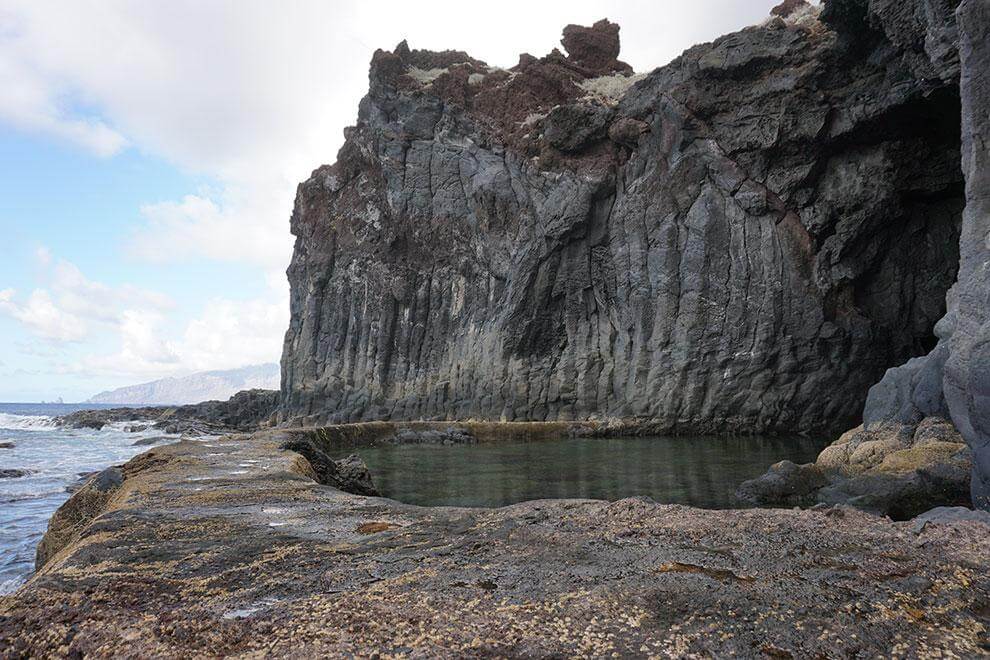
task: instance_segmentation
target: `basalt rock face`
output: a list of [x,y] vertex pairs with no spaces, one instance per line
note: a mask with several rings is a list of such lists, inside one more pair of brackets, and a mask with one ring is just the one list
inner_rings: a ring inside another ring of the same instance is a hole
[[963,70],[961,85],[963,104],[963,167],[966,177],[967,204],[963,219],[959,281],[949,298],[950,312],[947,317],[949,353],[944,374],[945,397],[952,419],[973,450],[972,498],[975,506],[990,510],[990,243],[990,101],[990,3],[986,0],[964,0],[959,11],[961,31],[960,48]]
[[457,51],[379,50],[372,61],[370,90],[335,165],[318,168],[299,188],[291,227],[297,239],[289,272],[292,314],[283,354],[281,421],[290,424],[379,419],[463,419],[546,420],[599,418],[633,420],[667,432],[786,431],[848,428],[859,416],[867,390],[888,368],[933,348],[933,325],[945,312],[945,293],[956,276],[963,187],[960,159],[958,63],[951,3],[831,1],[823,12],[796,3],[766,23],[697,47],[649,75],[635,77],[618,57],[618,27],[603,20],[591,28],[566,27],[563,47],[540,59],[525,54],[511,70],[496,69]]
[[990,234],[990,3],[986,0],[963,0],[956,11],[958,28],[956,36],[961,67],[962,167],[966,182],[966,205],[962,221],[958,281],[948,293],[948,312],[935,328],[940,341],[931,353],[888,371],[880,382],[870,390],[864,413],[867,428],[895,424],[914,425],[928,416],[949,417],[972,449],[972,504],[977,507],[990,508],[990,249],[987,241]]

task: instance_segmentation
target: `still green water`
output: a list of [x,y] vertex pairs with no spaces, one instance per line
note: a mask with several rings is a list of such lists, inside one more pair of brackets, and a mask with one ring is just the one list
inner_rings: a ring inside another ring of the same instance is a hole
[[786,459],[799,463],[813,462],[827,442],[798,437],[778,438],[682,438],[647,438],[575,439],[533,442],[507,442],[467,445],[383,445],[356,450],[371,470],[375,484],[385,496],[407,503],[428,506],[500,506],[528,500],[552,498],[585,498],[611,500],[646,495],[661,503],[677,503],[706,508],[731,508],[741,506],[732,496],[740,482],[763,474],[770,464]]

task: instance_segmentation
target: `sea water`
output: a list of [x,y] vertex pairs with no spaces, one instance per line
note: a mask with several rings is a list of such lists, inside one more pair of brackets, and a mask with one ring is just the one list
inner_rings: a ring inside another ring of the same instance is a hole
[[150,447],[133,446],[134,442],[144,437],[165,435],[160,431],[150,430],[134,433],[124,432],[124,427],[134,423],[112,425],[102,430],[60,428],[55,426],[54,417],[81,409],[113,406],[58,404],[0,404],[0,443],[14,443],[14,448],[0,448],[0,469],[28,470],[28,475],[15,478],[0,478],[0,594],[11,592],[27,579],[33,571],[36,546],[47,528],[48,521],[57,508],[71,495],[68,489],[78,484],[82,475],[125,462]]

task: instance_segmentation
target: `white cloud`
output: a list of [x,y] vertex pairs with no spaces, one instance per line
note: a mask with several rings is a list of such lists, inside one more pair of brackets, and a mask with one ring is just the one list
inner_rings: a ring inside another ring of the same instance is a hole
[[202,315],[188,324],[184,332],[181,350],[185,363],[195,370],[223,369],[268,362],[277,362],[280,356],[282,339],[288,325],[288,302],[277,299],[257,299],[244,302],[218,299],[211,302]]
[[208,370],[235,368],[251,364],[277,362],[280,356],[281,341],[288,323],[288,302],[272,297],[243,301],[220,299],[211,300],[200,315],[186,323],[181,335],[174,339],[165,339],[164,318],[159,314],[130,310],[126,311],[118,328],[120,349],[108,354],[87,355],[81,360],[70,363],[64,369],[69,373],[116,377],[132,382]]
[[[33,0],[3,0],[0,18],[0,122],[74,143],[100,156],[111,156],[130,146],[212,180],[215,190],[192,192],[178,199],[148,199],[124,248],[135,264],[180,262],[196,259],[243,262],[261,269],[273,286],[254,300],[235,302],[236,292],[224,293],[202,310],[177,305],[153,292],[89,280],[71,262],[55,259],[44,247],[35,254],[46,283],[22,301],[10,290],[0,293],[0,312],[17,319],[38,336],[52,342],[87,341],[87,351],[64,368],[78,374],[113,373],[125,379],[277,360],[287,319],[287,287],[282,274],[292,252],[288,224],[296,184],[322,163],[332,162],[342,141],[342,128],[355,122],[358,102],[367,89],[368,64],[375,48],[390,48],[406,37],[413,48],[461,48],[494,65],[513,66],[520,52],[542,55],[558,45],[562,26],[572,22],[588,24],[604,16],[622,25],[623,57],[638,70],[648,70],[671,59],[692,44],[760,20],[778,0],[698,0],[690,3],[645,1],[542,3],[505,0],[481,21],[476,6],[456,0],[382,4],[361,1],[179,0],[76,0],[56,3]],[[94,346],[109,336],[117,342],[112,348]]]
[[249,194],[235,193],[231,186],[225,200],[219,203],[210,198],[199,195],[187,195],[179,201],[168,201],[144,205],[140,210],[147,223],[136,230],[128,243],[128,250],[132,256],[158,263],[164,263],[202,257],[223,261],[247,262],[269,268],[284,269],[291,251],[292,241],[287,222],[272,222],[271,218],[287,215],[285,209],[291,208],[291,200],[269,189],[258,189]]
[[43,339],[58,342],[74,342],[84,340],[88,329],[82,319],[57,307],[46,290],[39,289],[32,292],[25,303],[19,304],[13,300],[16,292],[12,289],[0,290],[0,311],[20,321],[35,334]]
[[175,305],[168,296],[128,284],[112,287],[100,282],[93,281],[84,276],[77,266],[66,260],[60,258],[55,264],[50,277],[50,286],[62,307],[85,318],[106,322],[117,322],[121,316],[123,308],[134,306],[157,310],[169,310]]
[[[15,123],[35,122],[34,128],[83,143],[99,153],[114,153],[128,141],[188,169],[216,178],[221,193],[174,200],[150,200],[143,213],[148,223],[134,235],[134,252],[164,261],[217,256],[269,266],[289,262],[288,224],[295,185],[320,164],[332,161],[342,139],[342,129],[355,121],[358,101],[367,89],[367,66],[375,47],[391,48],[404,37],[416,48],[462,48],[494,64],[513,66],[520,52],[543,54],[558,45],[561,27],[570,22],[590,23],[606,14],[623,26],[624,57],[640,70],[662,64],[692,44],[761,19],[777,1],[698,0],[692,3],[660,3],[632,0],[603,4],[591,0],[538,4],[509,0],[478,22],[476,8],[457,0],[405,3],[333,2],[310,0],[282,3],[254,0],[136,2],[125,0],[78,0],[68,3],[7,0],[7,12],[0,14],[0,113]],[[77,97],[100,112],[98,118],[72,114],[58,100]]]
[[43,268],[47,267],[51,264],[52,258],[50,250],[44,246],[39,246],[35,252],[35,257],[38,264]]
[[50,342],[78,342],[87,338],[92,324],[120,325],[128,308],[136,306],[156,312],[173,308],[173,303],[167,296],[126,284],[114,287],[88,279],[75,265],[64,259],[54,260],[46,246],[36,249],[36,259],[43,271],[41,276],[46,287],[36,289],[22,303],[16,300],[16,290],[10,289],[0,290],[0,311],[24,324],[35,335]]

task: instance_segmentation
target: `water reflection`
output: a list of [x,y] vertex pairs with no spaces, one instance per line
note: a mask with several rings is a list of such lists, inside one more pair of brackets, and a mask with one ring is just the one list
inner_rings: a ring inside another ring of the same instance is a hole
[[376,485],[388,497],[418,505],[499,506],[527,500],[549,498],[587,498],[613,500],[645,494],[659,502],[687,504],[707,508],[739,507],[732,494],[740,482],[762,474],[770,464],[785,459],[800,463],[813,461],[826,442],[799,437],[777,438],[746,437],[734,438],[621,438],[499,443],[471,445],[386,445],[356,450],[371,468]]

